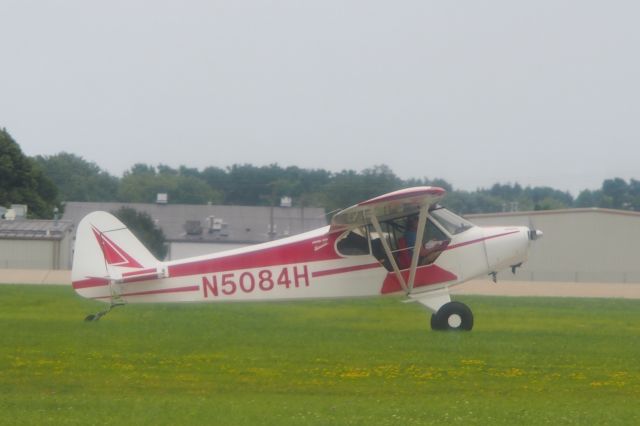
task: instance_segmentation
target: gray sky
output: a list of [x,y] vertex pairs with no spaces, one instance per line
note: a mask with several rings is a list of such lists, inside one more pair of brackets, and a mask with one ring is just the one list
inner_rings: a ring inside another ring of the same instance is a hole
[[593,0],[481,1],[299,1],[0,0],[0,127],[6,127],[28,155],[49,155],[64,151],[75,153],[118,176],[137,162],[201,168],[239,163],[292,165],[308,168],[360,170],[378,164],[387,164],[401,177],[443,177],[457,188],[471,190],[497,183],[518,182],[524,185],[546,185],[573,192],[600,187],[602,180],[611,177],[640,178],[640,1]]

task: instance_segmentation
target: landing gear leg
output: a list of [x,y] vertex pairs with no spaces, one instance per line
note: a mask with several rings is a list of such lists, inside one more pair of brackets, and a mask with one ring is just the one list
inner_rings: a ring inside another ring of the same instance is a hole
[[444,331],[448,330],[455,331],[470,331],[473,327],[473,315],[469,307],[462,303],[454,301],[444,304],[436,313],[431,315],[431,327],[433,330]]
[[116,308],[116,307],[125,305],[125,303],[121,301],[112,301],[109,307],[106,309],[95,314],[90,314],[85,317],[84,321],[87,322],[92,322],[97,321],[102,317],[109,313],[112,309]]

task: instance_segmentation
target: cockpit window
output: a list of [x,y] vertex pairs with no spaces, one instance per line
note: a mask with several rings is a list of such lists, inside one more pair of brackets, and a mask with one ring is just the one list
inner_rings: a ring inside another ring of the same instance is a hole
[[435,220],[451,234],[454,235],[461,233],[469,229],[474,226],[473,224],[459,216],[444,208],[440,207],[430,211],[430,214],[434,220]]
[[[350,230],[341,235],[336,244],[337,251],[344,256],[374,255],[389,271],[393,269],[384,249],[383,238],[388,245],[400,269],[407,269],[410,264],[416,239],[417,224],[413,223],[413,233],[409,222],[417,221],[418,215],[409,215],[380,222],[382,236],[377,232],[372,225],[358,227]],[[446,230],[451,236],[461,233],[474,226],[470,222],[441,207],[430,210],[430,216],[426,221],[418,265],[426,265],[432,263],[448,245],[450,238],[441,229]]]
[[[380,222],[380,227],[382,231],[382,235],[375,231],[373,225],[369,225],[372,255],[377,258],[386,269],[392,272],[393,268],[384,248],[383,239],[385,240],[399,269],[404,270],[410,267],[417,239],[418,215],[405,216]],[[422,240],[422,244],[419,248],[418,267],[433,263],[448,246],[450,239],[431,219],[427,219]]]
[[361,255],[365,255],[370,253],[369,248],[367,229],[364,227],[359,227],[351,230],[342,235],[338,241],[336,246],[339,253],[346,256]]

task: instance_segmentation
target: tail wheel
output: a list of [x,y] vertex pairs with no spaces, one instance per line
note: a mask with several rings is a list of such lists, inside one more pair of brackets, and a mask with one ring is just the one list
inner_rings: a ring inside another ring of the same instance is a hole
[[473,327],[473,315],[469,307],[462,303],[453,301],[442,306],[436,313],[431,315],[431,328],[434,330],[439,330],[470,331]]

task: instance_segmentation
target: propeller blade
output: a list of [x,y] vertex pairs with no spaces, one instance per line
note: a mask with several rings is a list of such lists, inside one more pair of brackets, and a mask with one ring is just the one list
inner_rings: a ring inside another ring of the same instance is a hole
[[535,241],[543,237],[543,231],[536,229],[532,219],[529,216],[529,240],[531,241]]
[[533,241],[537,240],[543,237],[543,231],[535,229],[530,229],[529,232],[529,238],[532,242]]

